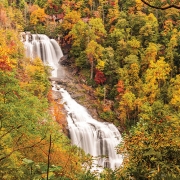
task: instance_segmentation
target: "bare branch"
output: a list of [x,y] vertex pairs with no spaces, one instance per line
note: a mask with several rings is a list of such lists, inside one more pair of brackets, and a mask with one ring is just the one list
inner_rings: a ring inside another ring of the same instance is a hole
[[16,127],[12,127],[12,129],[11,129],[1,136],[0,139],[7,135],[8,134],[15,129],[20,129],[18,128],[22,127],[22,125],[20,125]]
[[172,8],[179,9],[180,9],[180,6],[174,5],[176,4],[169,5],[165,7],[158,7],[150,4],[144,0],[141,0],[141,2],[142,2],[148,6],[152,8],[157,9],[164,10]]
[[46,137],[45,135],[42,139],[41,138],[39,142],[38,140],[38,142],[31,145],[30,146],[22,147],[19,148],[14,150],[5,156],[1,158],[0,157],[0,161],[1,161],[12,155],[13,153],[20,150],[25,149],[36,147],[37,144],[41,143],[41,141],[43,141]]
[[48,164],[47,171],[47,180],[49,179],[49,170],[50,164],[50,160],[51,146],[51,142],[52,144],[51,139],[51,133],[50,135],[50,141],[49,146],[48,157],[48,161],[47,166]]

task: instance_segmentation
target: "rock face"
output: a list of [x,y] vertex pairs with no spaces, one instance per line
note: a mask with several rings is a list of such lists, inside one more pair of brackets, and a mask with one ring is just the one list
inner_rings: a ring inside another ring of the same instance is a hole
[[[102,121],[99,117],[96,108],[94,107],[93,106],[95,98],[95,97],[91,91],[84,88],[83,83],[81,85],[81,82],[75,78],[73,72],[74,72],[72,68],[71,70],[71,67],[68,68],[64,66],[60,66],[62,67],[58,68],[64,71],[63,78],[60,76],[56,78],[52,77],[51,76],[50,81],[54,81],[60,88],[63,88],[67,90],[73,99],[74,99],[80,104],[87,108],[88,112],[92,115],[91,116],[97,120]],[[57,92],[53,91],[53,96],[54,100],[62,99],[61,98],[61,96],[59,92]],[[59,74],[61,74],[60,72]]]
[[69,65],[68,54],[64,55],[64,56],[60,58],[59,63],[62,65]]

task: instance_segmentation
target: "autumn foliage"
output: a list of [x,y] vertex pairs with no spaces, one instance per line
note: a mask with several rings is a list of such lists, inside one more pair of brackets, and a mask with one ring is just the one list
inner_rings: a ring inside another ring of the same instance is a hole
[[95,81],[97,84],[101,84],[102,85],[106,80],[106,78],[102,71],[101,71],[97,69],[96,68],[95,75]]
[[0,69],[6,71],[11,71],[13,67],[13,63],[12,65],[10,58],[8,56],[8,52],[7,51],[2,49],[1,47],[0,50]]
[[[23,45],[20,41],[19,33],[13,29],[7,29],[0,27],[0,91],[0,142],[0,179],[34,179],[35,177],[39,179],[48,177],[47,176],[48,161],[47,163],[49,149],[51,150],[50,157],[50,177],[62,177],[72,179],[76,179],[78,175],[84,172],[82,168],[82,164],[86,157],[83,151],[71,146],[70,142],[63,132],[66,126],[65,114],[63,112],[63,105],[53,101],[50,90],[51,88],[48,76],[48,67],[44,66],[41,60],[37,58],[32,60],[28,59],[24,55],[25,50]],[[81,154],[81,161],[77,155],[77,152]],[[3,10],[7,13],[6,9],[3,6]],[[11,19],[7,16],[10,23]]]
[[117,85],[116,85],[118,93],[123,94],[125,90],[124,88],[124,84],[122,80],[119,80]]
[[0,40],[0,69],[4,71],[12,71],[13,67],[14,69],[17,64],[17,61],[15,57],[17,52],[19,51],[17,50],[20,50],[16,45],[17,42],[19,44],[18,40],[16,39],[13,40],[13,32],[9,30],[10,31],[6,31],[2,29],[0,29],[0,36],[3,37],[4,35],[8,35],[9,33],[9,39],[6,39],[4,38]]
[[[80,0],[76,1],[66,0],[31,1],[27,4],[25,0],[13,1],[4,0],[0,4],[0,104],[0,119],[1,123],[0,134],[1,143],[0,148],[0,158],[1,162],[0,173],[0,179],[19,179],[24,172],[24,179],[33,178],[31,168],[41,167],[40,162],[46,163],[50,133],[53,137],[52,160],[57,166],[58,171],[51,171],[53,176],[72,179],[93,179],[86,174],[82,175],[79,165],[75,167],[78,162],[83,160],[74,155],[79,152],[76,148],[72,149],[68,146],[63,147],[62,143],[68,144],[62,134],[57,135],[59,124],[64,124],[63,107],[58,103],[52,101],[49,84],[47,70],[39,59],[32,61],[24,57],[24,50],[22,44],[19,40],[18,32],[26,30],[35,33],[44,33],[58,40],[63,49],[68,55],[68,63],[71,68],[78,69],[74,76],[82,75],[85,88],[92,96],[97,113],[103,120],[114,122],[124,134],[123,141],[118,151],[125,155],[123,167],[113,173],[105,172],[101,178],[108,179],[165,179],[179,180],[179,125],[180,103],[180,69],[179,56],[180,42],[179,1],[157,0],[146,1],[138,0],[132,0],[120,1],[116,0],[86,1]],[[27,157],[25,169],[22,168],[22,156]],[[72,157],[69,161],[72,165],[72,171],[65,157]],[[37,178],[45,178],[45,173]],[[53,114],[53,121],[48,118]],[[80,171],[81,177],[76,171]],[[64,170],[59,171],[63,166]],[[57,156],[59,160],[54,160]]]

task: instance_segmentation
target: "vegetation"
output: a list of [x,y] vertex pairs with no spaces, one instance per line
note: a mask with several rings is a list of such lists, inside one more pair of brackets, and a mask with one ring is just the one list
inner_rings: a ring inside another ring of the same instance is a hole
[[[82,167],[83,164],[87,161],[91,162],[89,157],[81,150],[76,147],[71,145],[69,140],[63,132],[61,125],[65,120],[65,116],[62,111],[63,107],[54,102],[51,96],[51,87],[48,78],[48,67],[45,67],[40,59],[35,59],[32,61],[24,56],[24,47],[20,40],[18,30],[23,28],[19,26],[11,27],[12,23],[8,13],[12,7],[5,7],[1,5],[3,13],[3,15],[10,24],[1,24],[0,33],[1,38],[0,41],[0,123],[0,179],[4,180],[19,179],[67,179],[78,179],[86,173],[86,166]],[[15,20],[13,23],[16,24]]]
[[[179,61],[180,55],[180,14],[179,10],[180,4],[178,0],[171,1],[167,0],[107,0],[39,0],[22,0],[14,1],[3,0],[0,4],[0,57],[0,102],[0,137],[1,141],[0,148],[0,179],[7,179],[44,179],[49,175],[49,179],[96,179],[94,175],[82,168],[82,164],[90,160],[78,148],[72,147],[64,134],[58,130],[60,124],[64,122],[61,107],[51,100],[48,78],[48,69],[42,65],[40,60],[36,59],[32,62],[23,55],[23,47],[19,40],[18,35],[19,31],[30,31],[34,33],[44,33],[51,37],[58,39],[64,52],[68,52],[70,66],[78,69],[76,76],[85,78],[84,83],[92,89],[97,99],[95,103],[98,112],[104,120],[113,122],[123,130],[123,141],[118,148],[118,152],[124,154],[123,166],[115,171],[107,170],[101,174],[100,179],[135,179],[139,180],[180,179],[180,139],[179,135],[180,125],[180,65]],[[48,110],[54,105],[54,121]]]

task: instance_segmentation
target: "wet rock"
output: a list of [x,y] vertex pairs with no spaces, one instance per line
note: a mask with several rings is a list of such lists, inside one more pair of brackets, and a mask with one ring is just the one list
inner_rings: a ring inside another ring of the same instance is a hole
[[58,100],[62,98],[61,94],[59,93],[61,92],[56,91],[52,91],[52,97],[54,100]]
[[74,99],[79,99],[84,95],[80,94],[77,94],[71,93],[71,97]]
[[59,64],[64,65],[69,65],[70,63],[68,58],[68,54],[64,55],[64,56],[60,58],[59,63]]
[[59,85],[62,85],[67,86],[67,82],[68,84],[67,80],[61,79],[59,79],[55,82]]

